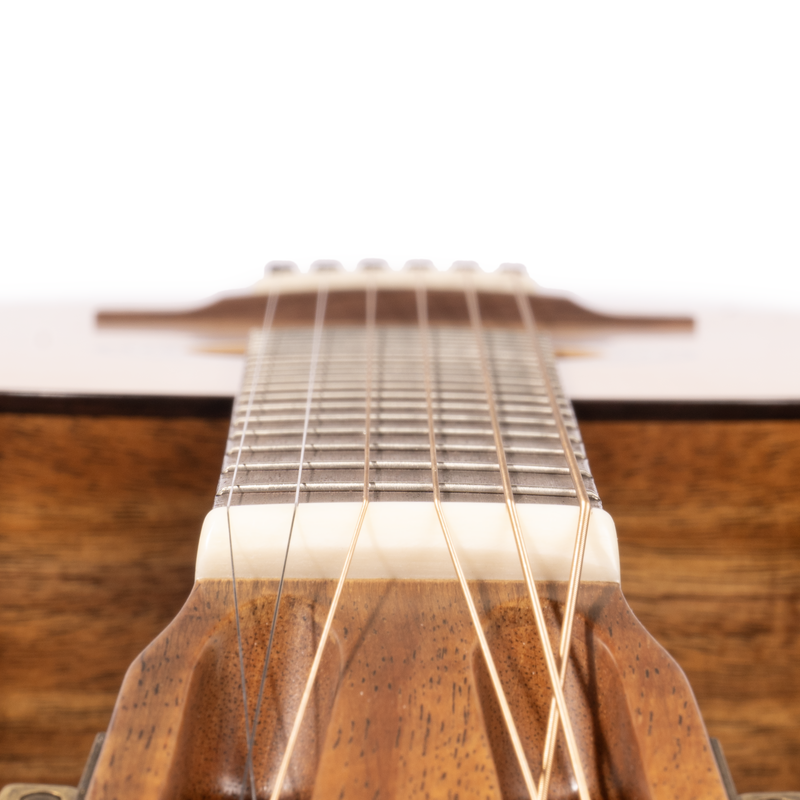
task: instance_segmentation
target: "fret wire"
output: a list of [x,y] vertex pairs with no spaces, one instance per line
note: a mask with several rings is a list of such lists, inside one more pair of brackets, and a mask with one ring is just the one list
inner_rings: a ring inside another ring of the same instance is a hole
[[[411,400],[419,398],[425,399],[425,387],[421,385],[417,390],[406,388],[414,383],[414,377],[410,375],[406,380],[395,382],[403,389],[394,389],[382,392],[374,392],[372,396],[373,400],[382,402],[387,398],[400,400],[404,399]],[[483,398],[483,392],[463,390],[459,391],[450,391],[446,390],[433,390],[434,405],[440,402],[436,397],[449,398],[445,402],[460,400],[468,400],[479,397]],[[341,389],[322,389],[316,393],[317,397],[324,401],[328,398],[341,400],[350,398],[363,399],[360,395],[355,395],[350,387]],[[547,398],[546,392],[519,394],[497,392],[497,397],[503,397],[513,403],[529,403],[531,396]],[[297,392],[290,389],[275,389],[274,381],[269,384],[270,388],[269,395],[286,395],[297,396]],[[567,407],[567,400],[561,399],[560,405]],[[545,405],[544,400],[531,404],[536,405]]]
[[[249,755],[252,745],[249,721],[249,716],[243,647],[239,609],[230,509],[232,493],[229,493],[226,506],[226,519],[230,557],[233,599],[241,684],[242,682],[243,714],[248,755],[245,766],[245,775],[243,779],[242,798],[244,793],[247,776],[249,771],[251,790],[251,800],[256,800],[254,775]],[[273,292],[267,301],[262,326],[262,335],[259,344],[257,362],[259,369],[264,360],[263,356],[266,351],[266,345],[269,340],[267,333],[271,328],[279,296],[278,292]],[[243,445],[255,393],[252,389],[248,399],[247,412],[241,435],[239,450],[232,480],[235,484],[241,457],[241,449]]]
[[[402,435],[424,435],[425,430],[419,427],[409,427],[405,428],[386,426],[371,429],[371,434]],[[559,439],[557,432],[542,431],[538,432],[528,431],[512,430],[505,433],[509,438],[530,439]],[[260,429],[246,432],[246,437],[268,437],[300,435],[303,431],[299,429]],[[487,429],[439,428],[436,432],[442,435],[465,436],[493,436],[492,431]],[[310,429],[314,434],[325,435],[343,435],[364,433],[362,427],[322,427]],[[570,440],[578,444],[582,444],[580,439],[575,438]]]
[[[420,398],[424,396],[424,385],[411,373],[405,379],[393,378],[393,373],[389,373],[383,377],[384,390],[375,396],[375,400],[381,400],[384,396]],[[450,376],[447,381],[450,387],[434,391],[433,396],[436,403],[443,397],[453,399],[457,398],[469,400],[482,396],[480,392],[474,390],[475,380],[463,381],[454,376]],[[277,373],[273,372],[269,381],[258,383],[257,395],[263,393],[263,387],[269,386],[269,394],[302,397],[305,388],[304,383],[298,380],[276,380]],[[337,376],[335,381],[329,376],[326,387],[314,394],[318,397],[343,395],[347,396],[360,391],[359,383],[347,379],[351,373],[342,373],[345,377]],[[534,398],[538,398],[538,404],[544,404],[547,400],[547,392],[543,389],[514,392],[507,385],[498,387],[498,397],[528,403]],[[559,406],[567,407],[568,403],[564,395],[559,395]],[[244,381],[244,389],[248,391],[253,388],[250,382]],[[524,380],[517,383],[525,389],[527,385]]]
[[[474,386],[476,378],[463,378],[463,371],[456,375],[447,375],[447,382],[451,386],[464,386],[469,387]],[[274,380],[280,376],[278,371],[273,371],[270,386],[294,386],[298,392],[304,386],[300,380]],[[529,384],[525,380],[509,379],[505,381],[506,390],[510,386],[528,388]],[[389,382],[404,388],[415,383],[413,376],[409,376],[409,380],[396,380]],[[354,384],[339,377],[340,385],[347,387]],[[544,396],[544,392],[530,392],[528,396]],[[336,375],[342,375],[346,377],[350,375],[350,371],[331,374]],[[243,385],[247,391],[251,388],[246,380]],[[442,376],[448,374],[444,372],[440,372]]]
[[[424,384],[418,383],[418,388],[412,390],[407,388],[415,383],[415,376],[409,375],[406,380],[399,380],[391,381],[385,378],[383,382],[386,387],[395,383],[399,388],[373,392],[373,400],[379,400],[385,396],[398,397],[424,397]],[[434,400],[438,397],[445,397],[467,399],[483,396],[481,392],[473,389],[469,390],[454,391],[446,389],[434,389],[432,396]],[[336,396],[344,392],[358,392],[358,383],[352,380],[350,388],[337,389],[323,388],[314,393],[316,397]],[[498,396],[513,397],[526,401],[530,399],[531,395],[546,398],[545,391],[519,394],[511,394],[498,391]],[[260,382],[262,386],[270,385],[270,394],[285,394],[292,393],[292,390],[274,389],[274,382],[270,381]],[[562,398],[561,403],[566,405],[566,400]]]
[[[274,640],[278,616],[284,585],[289,553],[299,502],[310,411],[310,405],[316,378],[316,371],[319,357],[328,293],[326,286],[321,286],[317,292],[317,298],[311,361],[308,380],[306,420],[304,425],[293,511],[290,523],[283,563],[276,596],[268,642],[261,674],[259,693],[256,705],[251,736],[248,742],[248,750],[240,797],[243,800],[248,769],[252,772],[252,756],[271,654]],[[252,800],[255,800],[255,782],[251,779]],[[229,492],[229,498],[234,493]]]
[[[288,349],[284,349],[280,355],[275,357],[270,363],[273,370],[278,370],[288,374],[301,374],[308,369],[308,360]],[[500,371],[508,369],[512,375],[522,368],[534,374],[537,366],[535,361],[521,361],[505,358],[498,353],[497,367]],[[341,359],[332,354],[327,360],[327,366],[338,372],[352,371],[352,365],[360,366],[366,362],[360,358]],[[408,366],[416,366],[416,360],[412,357],[401,357],[386,355],[382,360],[377,370],[379,374],[385,370],[387,366],[401,365]],[[438,355],[441,360],[463,355],[460,342],[458,347],[446,350],[441,350]],[[244,374],[248,379],[252,373],[252,367],[245,366]],[[445,370],[456,371],[451,364],[445,363],[441,365]],[[542,383],[542,378],[534,378],[535,383]],[[346,343],[339,343],[351,346],[358,343],[352,342]],[[509,346],[505,344],[497,345],[493,342],[493,346]],[[466,369],[473,369],[468,363]]]
[[278,800],[287,774],[289,765],[299,734],[300,728],[311,694],[341,595],[369,504],[370,480],[370,398],[372,382],[372,358],[376,308],[376,290],[372,288],[367,291],[366,316],[368,357],[366,364],[366,393],[363,494],[362,504],[352,539],[317,648],[314,659],[279,769],[271,796],[271,800]]
[[[491,429],[463,429],[452,427],[436,429],[445,435],[449,432],[456,435],[460,433],[469,434],[485,432],[488,436],[492,434]],[[401,430],[421,430],[420,426],[412,425],[419,421],[418,416],[395,416],[386,420],[393,423],[408,421],[411,427],[397,429]],[[318,430],[330,433],[337,432],[362,431],[364,426],[339,427],[313,426]],[[517,435],[523,437],[530,435],[544,436],[558,439],[558,433],[546,431],[535,432],[524,430],[520,430],[516,433],[507,430],[508,435]],[[530,423],[531,427],[550,428],[558,427],[553,419],[549,420],[524,421]],[[349,422],[353,417],[337,418],[316,417],[321,422]],[[282,434],[296,429],[266,428],[264,435]],[[485,419],[465,420],[457,418],[453,421],[463,424],[482,424]],[[449,415],[435,415],[435,421],[447,423],[453,418]],[[295,418],[276,420],[289,423],[300,421]],[[500,425],[520,424],[520,421],[511,422],[501,421]],[[378,425],[373,430],[380,428],[390,429],[394,426]],[[577,425],[567,425],[567,427],[577,432]],[[239,427],[241,423],[234,422],[232,427]],[[250,431],[247,435],[257,435],[254,431]],[[364,418],[362,413],[358,418]]]
[[[224,487],[217,492],[217,497],[232,493],[238,494],[257,493],[286,493],[295,489],[296,484],[292,483],[276,484],[239,484]],[[460,484],[440,482],[440,491],[452,494],[503,494],[502,485],[484,484]],[[433,492],[433,486],[429,483],[394,482],[384,482],[372,481],[370,485],[371,490],[377,492]],[[328,492],[339,491],[343,492],[358,491],[363,485],[359,482],[301,482],[301,492]],[[514,495],[575,498],[576,494],[574,489],[562,488],[517,486],[513,488]],[[589,497],[593,500],[599,500],[599,495],[589,492]]]
[[[559,448],[535,448],[505,447],[507,454],[543,455],[564,456],[564,450]],[[295,445],[250,445],[240,448],[245,452],[293,452],[300,449],[300,444]],[[362,450],[361,445],[324,443],[307,443],[307,449],[321,452],[328,451],[337,451]],[[437,451],[470,452],[494,452],[495,448],[491,445],[437,445]],[[417,451],[429,451],[428,445],[387,443],[378,445],[374,449],[384,450]],[[227,450],[225,455],[231,455],[239,451],[238,446]],[[575,454],[580,458],[586,458],[581,454]]]
[[[353,395],[335,400],[320,398],[312,403],[312,408],[347,408],[359,405],[363,402],[363,397]],[[289,410],[299,407],[299,399],[295,401],[266,401],[254,404],[253,410],[259,412],[267,410]],[[426,408],[424,399],[408,399],[383,400],[376,404],[384,408]],[[475,408],[489,408],[485,403],[444,400],[433,403],[435,407],[441,409],[469,410]],[[515,403],[497,403],[498,407],[506,410],[523,411],[533,408],[544,409],[549,413],[550,405],[544,402],[531,402],[527,404],[517,402]]]
[[[270,400],[266,399],[272,392],[260,392],[261,398],[253,405],[253,411],[260,412],[272,410],[290,410],[301,407],[300,392],[295,392],[279,399]],[[350,393],[335,397],[316,397],[312,403],[312,408],[323,409],[332,409],[362,406],[364,401],[363,397]],[[496,404],[505,410],[527,413],[552,413],[547,399],[522,401],[517,399],[500,401]],[[383,399],[377,399],[376,404],[382,408],[425,408],[424,393],[421,389],[404,397],[388,396]],[[438,409],[466,410],[487,408],[486,404],[478,399],[479,392],[456,399],[444,398],[434,401],[434,407]],[[560,405],[567,408],[566,401]],[[237,414],[241,415],[243,411],[237,410]]]
[[[423,436],[425,432],[420,425],[409,425],[405,426],[393,425],[385,425],[371,428],[371,435],[404,436]],[[364,430],[362,426],[322,426],[309,427],[309,433],[315,436],[358,436],[363,434]],[[273,428],[259,428],[247,431],[245,438],[269,438],[298,436],[302,434],[302,428]],[[510,439],[559,439],[558,431],[549,430],[549,425],[547,430],[531,430],[507,429],[503,432]],[[492,430],[483,427],[463,428],[439,427],[436,432],[442,436],[493,437]],[[570,441],[581,446],[582,441],[576,436]]]
[[[335,413],[323,413],[312,414],[310,418],[316,422],[343,422],[355,420],[364,420],[363,412]],[[435,421],[444,421],[459,423],[472,423],[476,424],[486,422],[488,414],[484,413],[472,415],[471,414],[434,414]],[[510,425],[519,425],[530,424],[535,426],[556,427],[556,422],[551,419],[544,419],[531,415],[531,418],[508,416],[503,420],[503,424]],[[424,414],[412,413],[399,413],[390,412],[376,414],[377,421],[398,422],[416,422],[425,419]],[[296,422],[304,419],[304,415],[283,414],[254,416],[250,419],[255,423],[284,422]],[[234,426],[240,426],[241,422],[234,420]]]
[[[293,355],[291,361],[284,364],[270,363],[270,373],[285,378],[301,379],[308,363]],[[325,366],[331,375],[352,375],[355,367],[364,362],[356,361],[348,363],[333,360]],[[446,363],[436,370],[439,375],[463,374],[464,370],[477,373],[469,363],[458,365]],[[387,358],[377,371],[378,375],[390,368],[413,368],[414,364],[413,359],[395,359]],[[449,359],[457,359],[465,354],[462,350],[455,350],[451,352],[439,353],[438,358],[442,360]],[[514,375],[508,375],[509,378],[515,377],[520,372],[532,372],[533,370],[526,370],[525,365],[513,364]],[[245,370],[245,378],[249,377]]]
[[[386,403],[405,403],[418,404],[424,401],[424,387],[416,384],[414,376],[410,375],[407,380],[396,379],[384,381],[387,391],[381,396],[372,399],[379,405]],[[297,404],[304,395],[304,387],[299,384],[286,385],[274,380],[270,383],[268,391],[258,389],[256,408],[262,405],[284,403]],[[315,403],[352,402],[363,403],[363,398],[355,394],[352,382],[339,381],[335,382],[329,379],[326,384],[326,388],[315,394]],[[453,389],[434,395],[434,406],[438,407],[445,403],[472,403],[483,395],[465,388],[474,385],[479,377],[455,389],[456,381],[447,378],[447,382]],[[533,407],[540,407],[547,404],[547,397],[544,392],[523,394],[519,392],[503,390],[501,386],[498,397],[502,403],[520,405],[527,409]],[[572,413],[568,401],[563,398],[559,402],[559,407],[568,414]],[[250,387],[245,385],[243,391],[249,391]]]
[[[306,355],[305,340],[293,332],[290,339],[284,339],[290,346],[281,347],[281,353],[272,358],[272,362],[297,371],[310,363]],[[416,365],[416,358],[412,352],[408,352],[408,348],[413,349],[413,342],[402,344],[403,350],[385,350],[376,371],[379,375],[387,364],[405,364]],[[502,351],[498,356],[497,367],[503,369],[509,367],[514,370],[524,367],[535,373],[537,368],[536,359],[509,357]],[[454,334],[451,345],[438,348],[437,355],[441,361],[453,355],[461,355],[463,342],[459,339],[459,334]],[[330,364],[335,365],[357,364],[362,366],[365,362],[364,357],[356,354],[343,357],[333,351],[330,355]],[[338,345],[358,346],[361,340],[361,331],[355,327],[353,336],[347,339],[331,339]],[[505,348],[515,340],[510,339],[505,341],[491,340],[492,346],[499,346]],[[446,368],[452,366],[444,362],[441,366]],[[252,371],[251,367],[245,366],[245,371]],[[291,346],[295,340],[297,346]],[[255,341],[258,345],[258,336]]]
[[[408,470],[421,469],[428,470],[432,467],[429,461],[382,461],[370,460],[370,467],[377,469],[389,469]],[[520,465],[510,464],[507,469],[511,472],[538,474],[571,475],[569,467],[546,466],[536,465]],[[439,468],[450,470],[479,471],[494,471],[500,469],[500,464],[473,462],[455,462],[439,462]],[[360,462],[352,460],[346,461],[308,461],[304,462],[305,469],[317,470],[354,468],[361,466]],[[297,469],[300,463],[294,462],[272,462],[264,464],[244,464],[240,466],[241,471],[276,470]],[[233,472],[233,466],[223,469],[223,473]],[[581,475],[591,478],[589,471],[582,470]]]
[[434,504],[444,538],[468,607],[469,611],[503,716],[527,790],[531,800],[538,800],[538,793],[524,753],[524,749],[517,730],[486,638],[485,633],[456,551],[442,510],[438,474],[436,437],[430,388],[432,384],[429,346],[428,337],[427,296],[425,288],[418,288],[416,294],[419,325],[419,332],[427,391],[428,415],[428,427],[430,444],[431,480],[433,486]]
[[[299,406],[294,403],[279,403],[275,404],[262,404],[255,409],[261,416],[251,416],[251,420],[268,420],[286,419],[286,411],[292,411]],[[389,414],[396,415],[406,409],[411,410],[416,420],[420,417],[416,412],[420,407],[425,408],[422,404],[414,402],[391,402],[380,404],[381,417],[387,419]],[[348,413],[352,419],[359,406],[358,401],[348,401],[338,402],[334,402],[315,405],[324,413]],[[444,403],[437,406],[440,411],[435,417],[451,419],[461,419],[450,412],[468,411],[476,406],[466,403]],[[527,410],[516,405],[508,405],[498,404],[498,408],[509,413],[518,413]],[[478,406],[476,414],[467,416],[467,418],[485,418],[488,414],[488,407]],[[505,417],[505,422],[527,422],[528,418]],[[546,414],[537,410],[530,414],[535,419]],[[240,424],[241,416],[234,416],[234,424]],[[363,420],[363,407],[360,416]],[[291,419],[297,418],[289,414]]]
[[[560,714],[569,757],[581,800],[591,800],[570,718],[568,713],[558,669],[552,649],[541,603],[531,569],[528,555],[518,516],[511,482],[505,458],[502,434],[495,406],[491,372],[489,367],[484,338],[477,293],[473,286],[464,291],[479,352],[487,399],[491,412],[498,462],[501,468],[504,497],[528,592],[532,604],[534,616],[556,705]],[[543,361],[540,366],[543,374],[546,368]]]

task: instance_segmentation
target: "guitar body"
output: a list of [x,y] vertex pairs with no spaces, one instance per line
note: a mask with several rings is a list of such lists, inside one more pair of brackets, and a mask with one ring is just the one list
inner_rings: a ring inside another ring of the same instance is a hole
[[[514,798],[526,796],[458,584],[454,581],[352,581],[345,591],[282,796],[297,798],[449,797]],[[175,621],[134,661],[125,678],[88,799],[149,797],[176,800],[209,800],[236,796],[244,774],[247,745],[241,729],[241,694],[230,581],[199,581]],[[581,589],[566,690],[592,798],[725,798],[714,757],[693,694],[680,668],[635,619],[616,584],[586,583]],[[292,581],[286,586],[254,756],[260,798],[269,795],[335,586],[333,581]],[[480,582],[472,586],[530,761],[540,762],[548,712],[547,671],[522,583]],[[239,598],[247,666],[249,715],[252,720],[278,582],[240,581]],[[564,583],[541,583],[540,588],[554,642],[563,613]],[[560,743],[551,797],[573,797],[572,775]]]

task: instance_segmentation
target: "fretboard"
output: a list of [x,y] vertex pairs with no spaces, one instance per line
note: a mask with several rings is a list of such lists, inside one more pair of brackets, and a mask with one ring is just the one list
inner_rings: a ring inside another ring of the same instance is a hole
[[[548,340],[541,335],[538,351],[527,329],[515,324],[487,325],[477,331],[468,324],[432,324],[424,338],[418,324],[388,324],[379,317],[371,328],[362,321],[326,323],[324,318],[315,325],[270,326],[251,335],[243,386],[235,404],[216,505],[237,505],[293,502],[299,488],[300,503],[362,500],[363,495],[366,433],[369,426],[369,501],[424,501],[433,499],[427,394],[429,387],[432,403],[439,486],[442,501],[502,502],[504,494],[488,390],[491,394],[514,495],[517,503],[577,504],[576,493],[544,381],[546,369],[592,506],[600,505],[572,407],[561,390]],[[430,366],[430,383],[425,379],[425,344]]]

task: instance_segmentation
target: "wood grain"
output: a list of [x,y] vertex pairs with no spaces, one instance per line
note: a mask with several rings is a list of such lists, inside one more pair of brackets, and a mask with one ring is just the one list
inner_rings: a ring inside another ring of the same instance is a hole
[[[176,328],[212,332],[243,333],[262,322],[267,299],[267,295],[241,295],[224,297],[196,309],[172,311],[103,311],[96,316],[100,327],[139,327]],[[569,296],[538,293],[530,297],[531,308],[543,329],[552,330],[603,329],[664,330],[692,330],[692,318],[619,315],[600,313],[586,308]],[[377,320],[379,324],[417,324],[417,314],[414,292],[407,290],[379,290],[377,300]],[[463,291],[430,290],[428,294],[431,323],[467,324],[469,320]],[[365,311],[365,292],[361,290],[338,290],[329,292],[325,323],[352,324],[354,320],[363,320]],[[282,294],[275,317],[275,325],[312,325],[314,319],[316,299],[314,292]],[[480,292],[480,303],[484,322],[500,326],[519,324],[519,317],[514,298],[507,294]]]
[[212,501],[227,430],[228,421],[0,414],[0,478],[4,487],[0,518],[0,782],[77,783],[95,733],[105,729],[124,672],[140,650],[166,626],[182,605],[193,584],[193,566],[200,524]]
[[[0,475],[4,489],[0,525],[0,785],[17,780],[76,784],[95,732],[106,728],[125,669],[176,614],[191,590],[194,555],[201,519],[211,506],[228,425],[224,419],[71,416],[0,413]],[[623,589],[635,613],[686,669],[711,733],[722,740],[739,791],[800,788],[800,500],[793,486],[800,474],[800,422],[583,422],[582,430],[602,499],[618,524],[623,570]]]
[[623,422],[583,423],[581,427],[600,495],[617,525],[621,554],[623,591],[640,620],[677,660],[688,674],[711,734],[721,740],[739,792],[800,788],[800,492],[800,422]]
[[[342,594],[312,703],[303,726],[281,797],[349,800],[388,797],[495,800],[526,795],[476,640],[457,581],[350,581]],[[247,753],[231,580],[200,581],[176,620],[133,663],[125,679],[87,800],[197,800],[236,796],[244,780]],[[725,800],[724,789],[690,689],[678,667],[635,620],[616,584],[586,584],[580,592],[566,694],[591,797],[606,800],[629,798]],[[253,763],[258,797],[269,797],[335,585],[334,581],[289,581],[285,588]],[[471,585],[487,624],[491,646],[529,762],[540,765],[548,710],[546,669],[528,599],[522,582],[479,582]],[[254,718],[262,662],[278,581],[242,581],[238,589],[250,720]],[[539,586],[552,639],[556,639],[567,586],[553,583]],[[553,797],[575,796],[560,743],[553,779]]]

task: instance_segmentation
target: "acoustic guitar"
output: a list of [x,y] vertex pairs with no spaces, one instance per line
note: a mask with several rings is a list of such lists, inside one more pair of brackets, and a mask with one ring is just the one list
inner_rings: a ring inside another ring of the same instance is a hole
[[207,320],[259,320],[249,339],[244,384],[235,402],[214,507],[204,521],[196,560],[194,588],[179,615],[130,665],[110,725],[78,792],[88,798],[267,798],[487,797],[734,798],[736,794],[722,756],[707,732],[689,684],[678,665],[635,619],[620,590],[620,564],[614,522],[603,508],[574,412],[560,388],[550,343],[537,321],[553,312],[526,277],[512,270],[489,276],[465,268],[439,274],[420,265],[396,274],[370,264],[353,275],[322,268],[303,276],[280,264],[249,297],[224,301],[201,314]]

